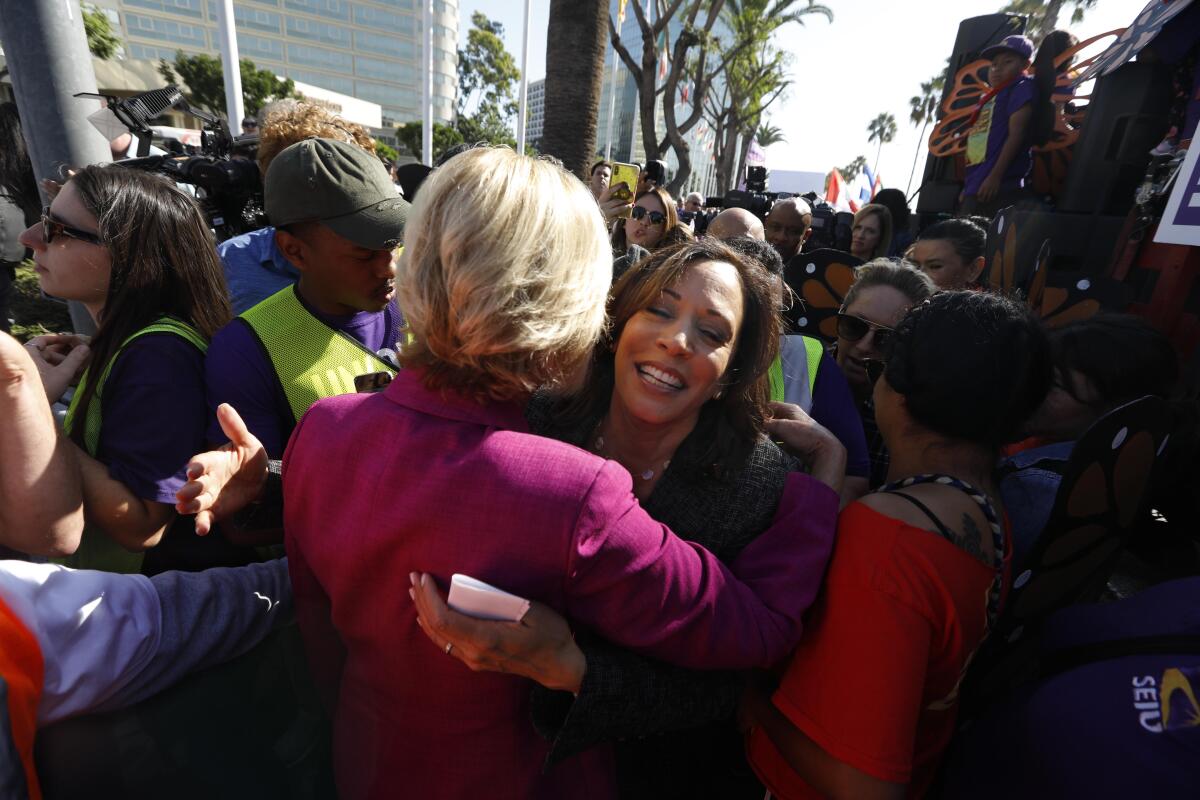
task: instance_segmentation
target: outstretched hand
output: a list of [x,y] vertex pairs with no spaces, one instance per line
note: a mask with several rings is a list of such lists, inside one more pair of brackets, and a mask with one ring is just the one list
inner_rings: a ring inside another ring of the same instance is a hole
[[195,530],[198,535],[206,535],[211,529],[214,521],[226,518],[259,498],[266,483],[268,457],[264,447],[249,431],[241,418],[229,403],[218,406],[217,417],[223,431],[230,441],[219,449],[195,455],[187,466],[188,482],[176,492],[176,510],[181,514],[196,515]]
[[519,622],[482,620],[450,610],[432,575],[411,573],[409,593],[417,607],[417,622],[436,647],[458,659],[474,671],[489,671],[513,674],[532,679],[551,689],[578,692],[586,669],[586,658],[574,641],[567,621],[555,611],[535,600]]

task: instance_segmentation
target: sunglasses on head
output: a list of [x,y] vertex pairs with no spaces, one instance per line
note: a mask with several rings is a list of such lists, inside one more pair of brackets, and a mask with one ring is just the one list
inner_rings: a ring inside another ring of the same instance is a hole
[[92,244],[102,246],[103,242],[97,234],[72,227],[53,219],[50,215],[50,209],[47,205],[43,210],[41,217],[41,221],[43,229],[43,239],[48,245],[60,234]]
[[881,350],[885,348],[893,329],[886,326],[878,325],[860,317],[840,311],[837,315],[837,330],[838,336],[852,342],[859,340],[866,336],[868,332],[874,331],[874,343],[877,349]]
[[635,205],[631,211],[631,217],[635,220],[640,220],[644,217],[648,217],[650,224],[655,225],[661,224],[665,221],[666,217],[664,213],[656,211],[650,211],[644,207]]

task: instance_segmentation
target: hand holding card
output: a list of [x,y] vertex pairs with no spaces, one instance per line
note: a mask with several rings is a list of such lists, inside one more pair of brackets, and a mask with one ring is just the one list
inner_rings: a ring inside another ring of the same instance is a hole
[[466,575],[453,574],[447,604],[453,610],[470,616],[482,619],[519,622],[531,606],[529,601]]

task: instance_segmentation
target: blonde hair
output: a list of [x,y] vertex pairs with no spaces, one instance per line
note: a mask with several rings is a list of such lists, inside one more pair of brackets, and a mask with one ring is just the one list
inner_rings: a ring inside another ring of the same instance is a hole
[[371,153],[375,153],[374,141],[363,126],[345,119],[324,107],[313,103],[300,101],[271,107],[265,114],[260,126],[257,160],[261,173],[264,177],[273,158],[289,146],[305,139],[313,137],[327,138],[354,144]]
[[590,192],[577,178],[551,162],[519,155],[505,148],[479,147],[460,154],[430,174],[415,201],[407,220],[405,247],[397,268],[397,298],[411,333],[399,356],[405,367],[423,367],[425,386],[496,400],[520,399],[540,386],[561,384],[580,373],[602,332],[605,316],[605,301],[612,275],[612,258],[602,218]]
[[853,217],[852,226],[856,226],[862,219],[871,215],[878,216],[880,223],[880,234],[870,258],[874,259],[887,257],[893,237],[893,219],[890,211],[885,205],[873,203],[863,206]]

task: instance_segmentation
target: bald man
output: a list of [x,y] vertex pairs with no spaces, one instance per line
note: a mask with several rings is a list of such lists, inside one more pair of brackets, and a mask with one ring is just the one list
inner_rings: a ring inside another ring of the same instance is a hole
[[722,211],[711,220],[707,229],[707,235],[715,239],[726,240],[739,236],[746,236],[761,241],[765,241],[764,224],[753,214],[745,209],[737,208],[729,208]]
[[811,232],[812,210],[802,198],[787,198],[774,203],[766,219],[765,226],[765,239],[774,246],[786,264],[799,252]]

